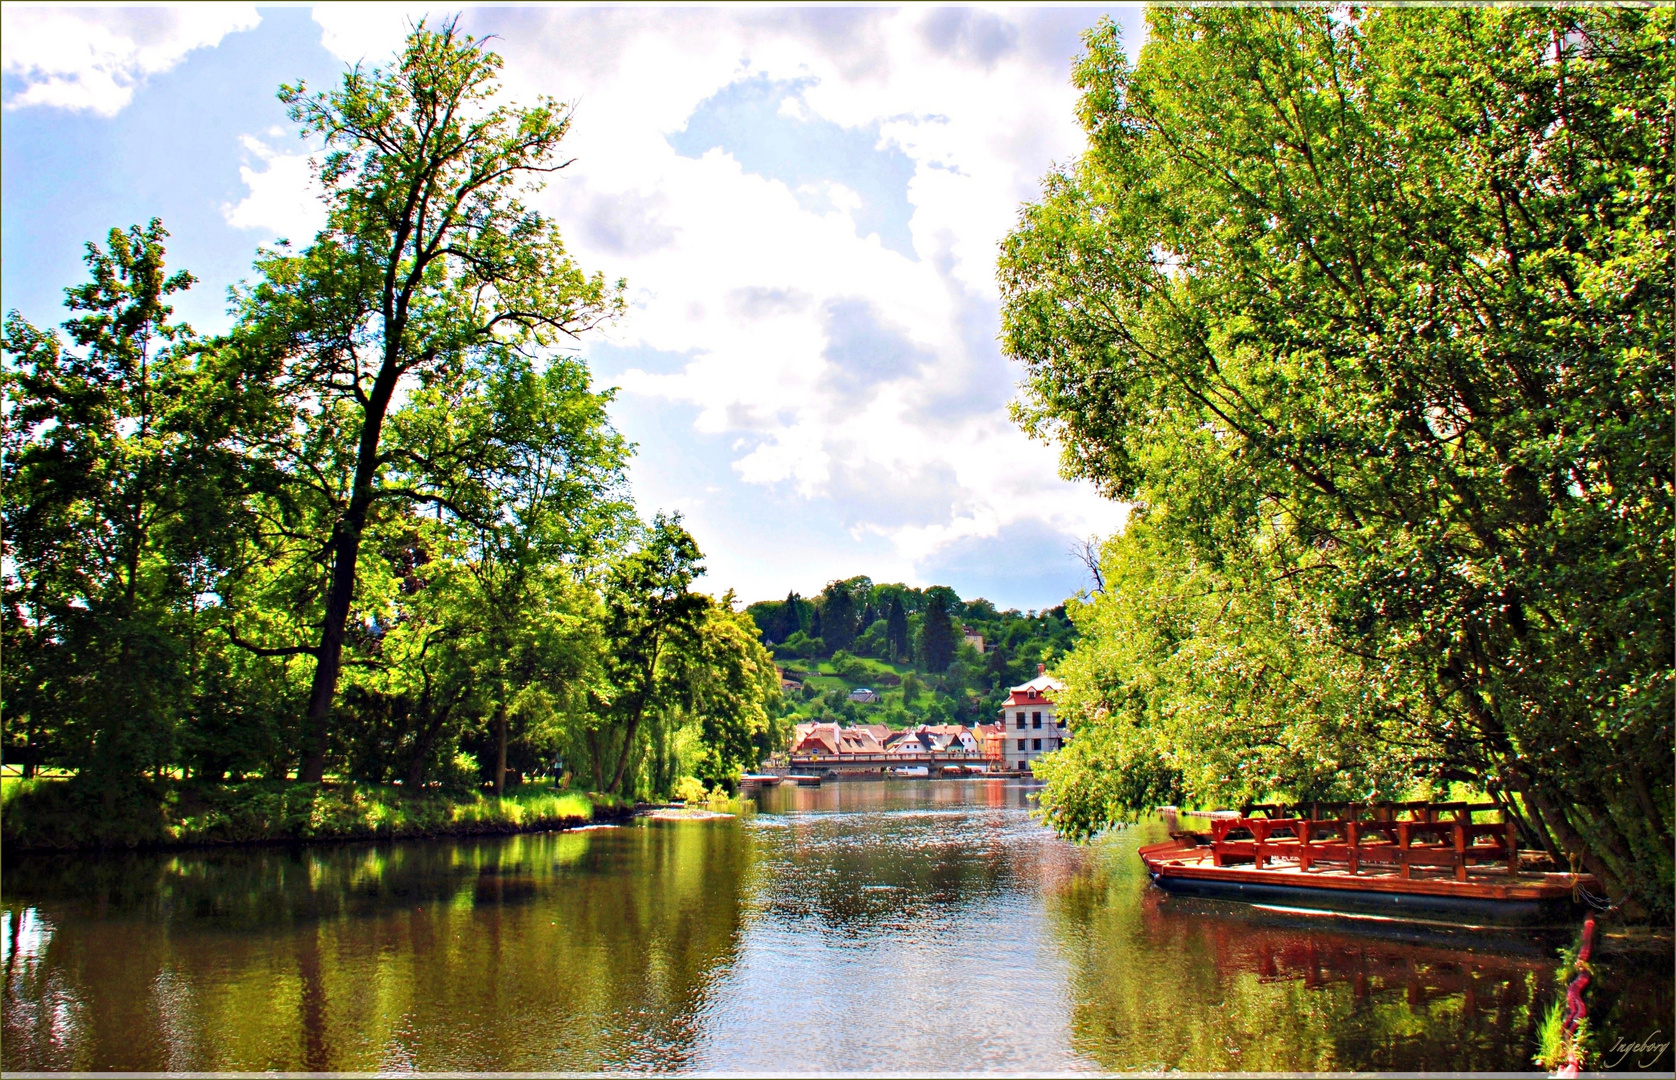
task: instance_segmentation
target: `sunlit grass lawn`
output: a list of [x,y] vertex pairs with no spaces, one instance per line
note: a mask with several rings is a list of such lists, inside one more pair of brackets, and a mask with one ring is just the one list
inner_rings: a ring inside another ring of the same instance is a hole
[[272,779],[213,785],[164,781],[145,795],[133,795],[107,805],[99,796],[77,791],[65,781],[6,779],[0,790],[0,832],[8,845],[57,848],[95,846],[184,845],[303,840],[335,840],[481,834],[554,829],[586,824],[600,811],[617,812],[627,805],[615,797],[556,789],[546,782],[524,784],[501,797],[475,792],[407,792],[399,787],[341,782],[318,785]]

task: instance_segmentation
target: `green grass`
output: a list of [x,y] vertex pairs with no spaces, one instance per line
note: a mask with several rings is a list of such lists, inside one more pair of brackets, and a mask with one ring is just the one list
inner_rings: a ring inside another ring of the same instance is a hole
[[238,784],[212,785],[166,782],[109,802],[60,780],[10,780],[0,790],[0,836],[8,847],[33,848],[137,847],[490,834],[555,829],[584,824],[601,812],[615,817],[629,805],[616,797],[558,790],[545,783],[524,785],[501,798],[480,794],[408,793],[397,787],[348,783],[315,785],[286,781],[250,781]]

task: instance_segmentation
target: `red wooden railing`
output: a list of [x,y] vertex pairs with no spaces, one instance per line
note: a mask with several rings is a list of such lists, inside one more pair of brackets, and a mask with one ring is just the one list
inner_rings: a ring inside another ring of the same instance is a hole
[[[1300,870],[1306,873],[1319,864],[1346,865],[1352,874],[1360,873],[1363,865],[1394,865],[1402,878],[1409,878],[1414,867],[1452,868],[1455,879],[1465,881],[1469,865],[1502,864],[1513,874],[1519,865],[1517,825],[1503,805],[1437,802],[1389,804],[1314,804],[1310,806],[1256,805],[1246,807],[1240,816],[1211,821],[1212,856],[1216,867],[1249,861],[1265,869],[1273,858],[1296,860]],[[1499,822],[1473,822],[1473,813],[1499,812]]]

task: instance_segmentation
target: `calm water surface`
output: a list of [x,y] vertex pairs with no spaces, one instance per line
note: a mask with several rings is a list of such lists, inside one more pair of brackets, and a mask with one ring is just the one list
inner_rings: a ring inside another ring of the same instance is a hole
[[[1163,835],[1155,822],[1088,848],[1061,843],[1029,817],[1028,788],[1001,781],[907,781],[774,790],[754,817],[710,823],[659,823],[461,842],[429,841],[100,857],[15,857],[3,868],[4,1069],[816,1072],[1448,1069],[1528,1069],[1538,1015],[1555,993],[1553,943],[1398,940],[1315,919],[1293,922],[1249,909],[1167,898],[1148,883],[1133,848]],[[1670,1030],[1672,963],[1666,952],[1607,959],[1590,999],[1605,1044]]]

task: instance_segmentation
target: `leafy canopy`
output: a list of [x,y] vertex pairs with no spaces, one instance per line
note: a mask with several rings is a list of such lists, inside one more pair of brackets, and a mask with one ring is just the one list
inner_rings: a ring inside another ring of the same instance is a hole
[[1443,756],[1442,770],[1517,800],[1533,840],[1580,856],[1617,894],[1668,912],[1672,878],[1672,373],[1659,313],[1670,281],[1672,14],[1668,9],[1152,8],[1146,47],[1131,67],[1110,21],[1092,31],[1076,75],[1090,152],[1045,181],[1042,201],[1026,208],[1000,259],[1005,347],[1029,368],[1016,418],[1034,435],[1061,443],[1065,471],[1140,504],[1163,536],[1215,572],[1273,525],[1303,552],[1284,572],[1306,580],[1331,625],[1333,645],[1392,673]]

